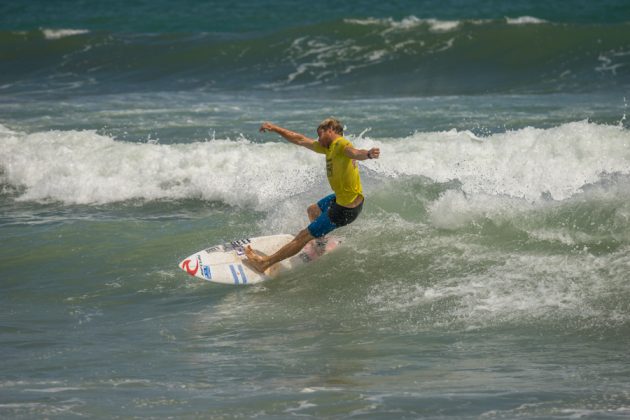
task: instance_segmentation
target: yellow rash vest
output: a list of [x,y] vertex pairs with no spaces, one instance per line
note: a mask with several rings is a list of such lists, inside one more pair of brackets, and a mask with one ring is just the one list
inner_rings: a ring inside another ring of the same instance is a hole
[[349,146],[353,147],[352,143],[343,137],[339,137],[330,144],[328,148],[324,148],[319,142],[315,143],[314,151],[326,155],[326,161],[327,175],[329,183],[336,196],[336,201],[338,205],[346,207],[353,203],[357,196],[362,195],[362,187],[359,172],[356,161],[347,157],[344,153],[344,149]]

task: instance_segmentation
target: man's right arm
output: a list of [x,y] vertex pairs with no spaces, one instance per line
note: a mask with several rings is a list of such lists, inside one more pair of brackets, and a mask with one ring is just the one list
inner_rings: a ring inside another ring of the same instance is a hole
[[315,150],[316,145],[318,145],[317,140],[312,139],[300,134],[287,129],[268,122],[264,122],[260,128],[260,132],[264,132],[271,131],[276,133],[280,135],[288,141],[294,144],[305,147],[311,150]]

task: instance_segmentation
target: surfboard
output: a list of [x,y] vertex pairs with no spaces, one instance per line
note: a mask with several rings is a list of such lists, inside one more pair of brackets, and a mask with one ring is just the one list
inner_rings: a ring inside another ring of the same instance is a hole
[[259,273],[248,266],[243,248],[250,244],[254,250],[267,255],[271,255],[292,240],[294,236],[290,234],[275,235],[241,239],[218,245],[196,252],[179,263],[179,267],[190,275],[214,283],[236,285],[256,284],[276,276],[284,271],[292,269],[315,260],[338,247],[342,243],[340,239],[333,237],[321,238],[311,241],[296,255],[278,263],[271,267],[264,273]]

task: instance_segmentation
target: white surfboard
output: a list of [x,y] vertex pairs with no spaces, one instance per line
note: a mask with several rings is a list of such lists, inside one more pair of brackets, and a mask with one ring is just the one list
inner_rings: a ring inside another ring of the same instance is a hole
[[244,250],[245,246],[251,245],[254,250],[267,255],[271,255],[292,240],[295,236],[288,234],[281,234],[237,240],[200,251],[186,258],[179,264],[180,268],[192,276],[214,283],[237,285],[255,284],[275,276],[284,270],[289,270],[314,260],[336,248],[341,242],[338,238],[330,237],[313,240],[306,245],[301,252],[290,258],[280,262],[271,267],[263,274],[254,270],[247,265]]

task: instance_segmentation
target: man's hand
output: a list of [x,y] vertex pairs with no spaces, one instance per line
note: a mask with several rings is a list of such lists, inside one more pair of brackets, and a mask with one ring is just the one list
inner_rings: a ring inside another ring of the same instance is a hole
[[344,150],[345,156],[351,159],[357,160],[361,161],[369,159],[377,159],[380,154],[380,148],[373,148],[368,150],[364,149],[356,149],[352,147],[348,146]]
[[368,149],[367,155],[368,159],[378,159],[380,155],[380,149],[378,148],[373,148],[369,150]]
[[263,133],[269,131],[275,131],[278,127],[275,125],[269,122],[263,122],[259,130],[259,131]]

